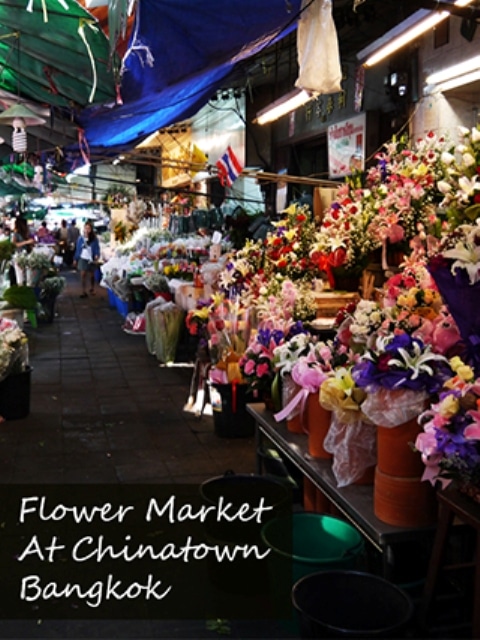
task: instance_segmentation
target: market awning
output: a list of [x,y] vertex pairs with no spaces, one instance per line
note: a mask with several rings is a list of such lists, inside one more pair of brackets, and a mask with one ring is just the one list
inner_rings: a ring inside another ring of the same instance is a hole
[[140,0],[124,64],[121,89],[123,105],[113,105],[109,108],[94,106],[83,111],[80,117],[92,154],[98,156],[130,148],[158,129],[192,116],[205,105],[236,64],[279,40],[296,28],[301,0],[244,0],[226,5],[225,0],[211,0],[207,3],[196,0]]
[[[91,102],[104,103],[115,100],[116,93],[115,76],[115,64],[119,64],[117,56],[110,57],[110,47],[108,39],[93,16],[75,0],[0,0],[0,109],[5,110],[19,102],[43,117],[46,124],[28,128],[28,151],[38,159],[42,155],[45,166],[47,153],[52,160],[61,156],[63,148],[76,144],[79,138],[77,116],[80,111]],[[0,122],[0,135],[5,142],[0,147],[0,157],[12,153],[11,139],[13,127]]]

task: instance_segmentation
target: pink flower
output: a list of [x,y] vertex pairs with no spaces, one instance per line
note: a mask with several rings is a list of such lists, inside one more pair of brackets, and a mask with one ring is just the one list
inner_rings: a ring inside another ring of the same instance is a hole
[[250,375],[254,374],[256,365],[254,360],[250,359],[246,361],[244,365],[244,369],[245,375]]
[[[255,372],[257,377],[260,378],[264,376],[269,376],[270,372],[270,368],[268,364],[264,363],[263,363],[256,365],[256,369]],[[248,373],[245,367],[245,372],[246,372],[248,376]]]
[[417,437],[415,443],[415,448],[419,451],[427,458],[438,453],[437,445],[437,441],[434,433],[420,433]]
[[468,425],[465,429],[463,434],[466,440],[480,440],[480,412],[473,410],[467,412],[468,415],[472,417],[475,421],[473,424]]

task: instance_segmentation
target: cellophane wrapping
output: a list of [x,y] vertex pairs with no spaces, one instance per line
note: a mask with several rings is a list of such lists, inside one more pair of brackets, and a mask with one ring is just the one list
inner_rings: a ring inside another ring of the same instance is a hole
[[333,454],[332,471],[335,477],[338,487],[343,487],[351,484],[363,476],[366,470],[376,464],[376,426],[362,419],[362,412],[352,411],[348,422],[342,421],[337,411],[333,411],[330,427],[324,441],[324,447],[327,452]]
[[424,391],[416,391],[409,389],[401,389],[395,390],[380,388],[374,392],[368,393],[366,398],[362,405],[362,410],[366,417],[375,424],[384,427],[392,428],[411,420],[424,411],[426,406],[426,402],[429,397],[428,393]]

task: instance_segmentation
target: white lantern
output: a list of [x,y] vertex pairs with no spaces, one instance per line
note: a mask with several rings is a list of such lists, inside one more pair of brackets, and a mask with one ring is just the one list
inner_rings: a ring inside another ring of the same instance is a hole
[[19,153],[23,153],[27,151],[27,137],[25,120],[22,118],[14,118],[12,124],[13,128],[12,139],[12,147],[15,152]]

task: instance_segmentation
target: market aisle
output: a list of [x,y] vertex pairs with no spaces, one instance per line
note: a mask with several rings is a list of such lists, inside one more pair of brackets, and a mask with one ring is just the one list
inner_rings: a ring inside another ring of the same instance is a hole
[[0,481],[8,483],[172,483],[199,482],[232,469],[236,472],[254,472],[254,439],[221,439],[214,435],[212,416],[197,417],[182,410],[188,397],[192,369],[188,366],[165,368],[147,350],[144,337],[128,335],[121,330],[122,319],[117,311],[109,308],[105,289],[99,287],[95,296],[85,300],[79,298],[78,275],[63,271],[69,284],[57,301],[57,315],[53,323],[41,325],[36,329],[25,327],[29,337],[32,372],[31,410],[28,418],[3,423],[0,427],[1,460]]
[[[161,367],[155,358],[147,352],[144,337],[128,335],[121,330],[122,320],[117,311],[109,308],[106,291],[100,287],[95,296],[84,300],[79,298],[78,275],[63,271],[69,284],[57,302],[57,316],[52,324],[41,325],[36,329],[25,326],[29,339],[32,374],[31,407],[29,418],[0,423],[0,443],[1,449],[0,482],[4,484],[132,483],[137,484],[199,483],[231,469],[238,473],[254,471],[255,452],[253,438],[232,440],[219,438],[214,434],[212,417],[204,416],[200,419],[182,410],[189,392],[192,367]],[[208,630],[206,620],[60,620],[0,621],[0,638],[128,638],[138,640],[142,638],[219,638],[218,630]],[[228,621],[231,638],[278,638],[280,632],[274,621]]]

